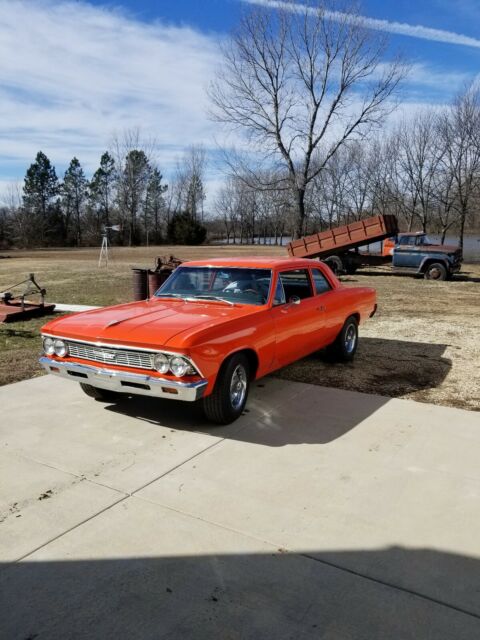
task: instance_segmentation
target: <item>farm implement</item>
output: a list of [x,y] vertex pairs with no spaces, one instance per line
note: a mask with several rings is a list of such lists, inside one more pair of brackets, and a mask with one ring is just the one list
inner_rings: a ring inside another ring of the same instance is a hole
[[[34,317],[38,317],[54,313],[55,305],[45,303],[46,290],[38,285],[32,272],[27,279],[9,287],[3,291],[0,291],[0,323],[6,323],[24,320]],[[39,296],[40,301],[36,303],[28,300],[29,296]],[[23,291],[18,294],[14,291],[23,286]]]

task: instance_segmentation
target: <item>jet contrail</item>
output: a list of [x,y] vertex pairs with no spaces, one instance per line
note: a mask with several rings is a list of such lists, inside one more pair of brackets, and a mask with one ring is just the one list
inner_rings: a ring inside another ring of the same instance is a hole
[[[350,19],[359,23],[368,28],[385,32],[427,40],[471,47],[480,48],[480,40],[475,38],[449,31],[422,26],[361,16],[351,16]],[[307,5],[295,4],[279,0],[241,0],[245,3],[267,7],[291,10],[308,11],[314,12],[315,8]],[[326,10],[325,14],[329,19],[340,21],[345,19],[349,15],[338,11],[332,11]]]

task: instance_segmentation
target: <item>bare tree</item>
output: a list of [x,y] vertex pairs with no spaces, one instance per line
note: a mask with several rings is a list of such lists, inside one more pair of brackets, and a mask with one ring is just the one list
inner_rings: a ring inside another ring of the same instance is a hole
[[236,241],[237,230],[239,222],[239,204],[237,194],[238,189],[235,178],[229,178],[223,186],[219,189],[214,205],[214,209],[217,216],[221,221],[224,229],[228,245],[232,239],[234,245]]
[[426,231],[435,208],[436,200],[436,177],[444,152],[444,144],[438,144],[438,130],[435,112],[416,114],[413,118],[403,122],[400,127],[395,138],[396,142],[396,155],[399,166],[399,173],[401,180],[402,203],[404,207],[404,214],[408,222],[408,230],[412,228],[415,218],[419,221],[423,231]]
[[374,126],[379,124],[392,106],[390,99],[406,69],[398,60],[391,63],[382,62],[385,40],[365,27],[360,16],[352,9],[336,13],[323,3],[305,5],[288,0],[275,9],[255,9],[246,14],[223,52],[223,65],[210,89],[214,118],[244,135],[269,166],[281,166],[288,175],[288,185],[295,197],[296,215],[296,235],[304,233],[306,217],[305,198],[308,186],[325,168],[329,161],[347,140],[363,135]]
[[177,160],[177,165],[171,192],[170,205],[172,213],[187,212],[192,216],[194,220],[198,219],[203,220],[204,212],[205,191],[206,153],[204,147],[193,145],[185,151],[181,159]]
[[125,241],[126,239],[129,245],[135,244],[139,241],[138,230],[138,220],[144,211],[147,188],[151,177],[154,160],[155,141],[151,139],[143,139],[139,128],[125,130],[122,135],[113,137],[111,145],[111,153],[115,159],[117,203]]
[[442,117],[440,125],[440,131],[445,149],[444,164],[452,178],[454,192],[453,207],[455,211],[459,230],[459,245],[463,249],[464,234],[467,217],[471,213],[471,209],[480,191],[480,90],[478,86],[472,85],[462,94],[457,97],[453,104]]

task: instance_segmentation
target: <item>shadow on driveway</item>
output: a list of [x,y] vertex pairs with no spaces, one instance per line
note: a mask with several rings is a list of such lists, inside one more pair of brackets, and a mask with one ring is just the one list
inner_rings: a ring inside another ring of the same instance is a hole
[[[201,403],[187,403],[136,396],[128,397],[105,407],[108,411],[116,412],[155,424],[182,430],[193,430],[214,435],[273,447],[305,443],[324,444],[340,438],[386,404],[391,397],[398,397],[418,390],[434,388],[442,383],[451,368],[451,361],[443,357],[446,345],[370,338],[362,338],[356,360],[347,364],[332,363],[324,356],[318,353],[281,370],[273,376],[253,383],[244,418],[226,427],[212,426],[203,416]],[[303,387],[295,394],[286,380],[322,385]],[[395,361],[395,372],[389,374],[382,369],[382,362],[390,367]],[[349,394],[339,390],[345,387],[350,390],[371,392],[360,394]],[[378,388],[389,393],[384,395],[372,395]]]
[[[426,549],[387,548],[370,551],[309,552],[305,554],[273,553],[244,553],[158,557],[121,557],[107,560],[29,561],[0,566],[0,637],[11,640],[63,640],[74,639],[104,640],[108,638],[191,640],[296,640],[309,639],[362,640],[473,640],[480,637],[480,610],[478,582],[480,563],[474,559]],[[393,585],[371,576],[380,575],[379,566],[403,562],[405,578],[399,584]],[[87,550],[82,547],[73,552],[81,555]],[[108,540],[100,540],[99,544],[105,547]],[[117,531],[107,531],[116,538]]]

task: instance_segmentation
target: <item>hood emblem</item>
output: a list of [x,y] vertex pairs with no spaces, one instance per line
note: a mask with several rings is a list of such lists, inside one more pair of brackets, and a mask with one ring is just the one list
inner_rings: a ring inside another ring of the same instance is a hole
[[95,350],[94,352],[94,356],[98,359],[102,359],[112,361],[116,359],[116,355],[113,353],[101,350]]

